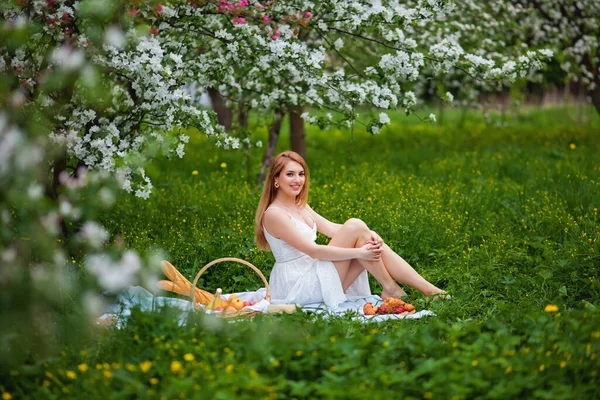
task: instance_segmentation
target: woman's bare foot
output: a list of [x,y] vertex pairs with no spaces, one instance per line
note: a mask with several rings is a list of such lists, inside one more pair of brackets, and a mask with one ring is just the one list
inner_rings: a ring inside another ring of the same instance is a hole
[[405,291],[402,289],[398,287],[399,288],[395,291],[394,292],[385,290],[385,289],[381,292],[381,296],[384,300],[389,297],[398,298],[403,297],[407,295]]
[[448,292],[442,290],[442,291],[436,293],[432,293],[427,295],[425,295],[426,302],[434,301],[439,300],[448,300],[452,299],[451,295],[447,293]]

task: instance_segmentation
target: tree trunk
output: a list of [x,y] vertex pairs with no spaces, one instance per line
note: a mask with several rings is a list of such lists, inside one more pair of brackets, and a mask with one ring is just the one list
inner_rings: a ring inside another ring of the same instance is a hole
[[[57,204],[58,204],[58,189],[60,185],[60,177],[61,173],[66,172],[67,164],[67,155],[65,149],[59,156],[56,157],[52,163],[52,180],[47,190],[47,196]],[[60,229],[64,240],[67,244],[70,236],[69,231],[63,218],[61,217],[59,220]]]
[[60,178],[61,173],[66,171],[67,163],[67,158],[66,151],[64,151],[54,159],[52,163],[52,181],[51,181],[47,191],[48,197],[55,201],[58,200],[58,188],[60,185],[59,176]]
[[248,113],[246,109],[242,104],[238,109],[238,122],[239,126],[243,131],[247,130],[248,124]]
[[282,109],[277,109],[274,115],[274,119],[269,131],[269,135],[268,142],[266,147],[262,165],[257,181],[257,185],[261,186],[263,183],[267,172],[270,166],[272,161],[279,136],[282,123],[284,117],[284,113]]
[[300,117],[303,112],[303,106],[296,106],[290,105],[288,109],[290,120],[290,141],[292,151],[294,151],[299,154],[304,158],[306,158],[306,150],[305,137],[304,120]]
[[[238,124],[239,128],[247,138],[251,137],[247,130],[248,126],[248,113],[242,102],[240,104],[238,110]],[[251,165],[252,167],[250,146],[248,146],[245,151],[246,173],[246,180],[248,184],[251,184],[252,179],[251,176]]]
[[594,90],[590,91],[589,94],[591,98],[592,103],[597,111],[600,115],[600,82],[599,82]]
[[224,100],[220,93],[214,88],[209,88],[208,91],[211,101],[214,110],[217,116],[218,123],[224,126],[227,130],[231,129],[233,116],[232,110],[228,108],[225,104]]

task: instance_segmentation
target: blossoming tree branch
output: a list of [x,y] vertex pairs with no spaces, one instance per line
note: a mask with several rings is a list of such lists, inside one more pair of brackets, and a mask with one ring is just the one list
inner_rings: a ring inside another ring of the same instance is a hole
[[[13,78],[12,107],[36,106],[44,111],[50,138],[66,150],[55,162],[55,172],[64,170],[70,159],[82,166],[104,169],[121,177],[122,188],[146,198],[153,188],[139,155],[155,148],[182,157],[188,136],[179,130],[193,126],[214,139],[217,145],[232,148],[250,144],[228,134],[210,111],[200,108],[184,88],[193,81],[200,87],[214,90],[245,115],[250,112],[271,113],[280,119],[284,111],[292,109],[306,121],[325,127],[335,124],[351,127],[356,123],[356,106],[381,108],[379,117],[365,124],[368,132],[377,133],[391,120],[384,111],[401,107],[410,115],[418,101],[418,93],[414,90],[422,76],[458,73],[482,81],[511,81],[540,69],[553,52],[542,48],[504,48],[502,44],[479,35],[468,40],[461,36],[460,9],[452,1],[381,1],[359,2],[325,1],[272,1],[261,3],[251,0],[175,0],[160,2],[112,1],[107,2],[62,0],[30,1],[21,0],[1,6],[5,25],[28,36],[27,45],[17,47],[3,46],[2,70]],[[102,30],[88,30],[89,20],[102,19]],[[323,114],[309,115],[304,108],[322,110]],[[448,102],[453,96],[451,92],[443,95]],[[425,119],[435,120],[433,113]]]
[[[428,74],[442,75],[457,71],[465,76],[484,81],[503,81],[514,80],[542,67],[542,61],[552,57],[552,52],[545,49],[502,49],[500,42],[491,50],[481,51],[476,40],[468,40],[466,49],[461,45],[454,20],[458,17],[453,3],[449,1],[410,2],[378,1],[368,3],[329,1],[266,2],[217,0],[213,1],[170,2],[153,10],[135,10],[153,23],[153,31],[168,51],[182,53],[190,75],[200,86],[218,91],[231,106],[246,111],[273,112],[277,124],[283,110],[289,110],[290,116],[301,114],[304,120],[327,129],[332,123],[351,127],[356,121],[355,107],[362,106],[389,109],[404,108],[409,115],[418,101],[414,87]],[[372,133],[378,133],[390,118],[382,112],[379,118],[369,122],[365,128]],[[311,115],[302,111],[306,108],[324,110],[324,115]],[[427,35],[428,31],[446,32],[437,36]],[[272,151],[274,144],[270,142],[266,152]],[[444,99],[451,100],[452,94],[447,92]],[[427,119],[435,120],[435,114]]]

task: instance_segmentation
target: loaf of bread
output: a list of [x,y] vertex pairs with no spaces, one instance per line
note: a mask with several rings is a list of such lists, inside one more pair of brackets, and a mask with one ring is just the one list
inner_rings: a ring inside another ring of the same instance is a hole
[[[157,287],[160,289],[173,292],[190,298],[192,285],[190,281],[185,278],[170,262],[163,260],[161,263],[161,268],[163,272],[170,280],[162,280],[157,283]],[[204,305],[208,305],[211,301],[214,295],[211,293],[195,287],[195,298],[197,303]]]

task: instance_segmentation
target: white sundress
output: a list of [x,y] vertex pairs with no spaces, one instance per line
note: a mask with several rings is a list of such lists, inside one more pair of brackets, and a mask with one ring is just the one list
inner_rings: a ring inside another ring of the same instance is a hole
[[[371,294],[366,270],[362,272],[352,285],[344,293],[339,275],[333,263],[329,261],[314,259],[280,239],[274,237],[263,227],[264,234],[269,244],[276,261],[269,277],[269,285],[271,289],[272,303],[303,304],[325,303],[328,307],[335,309],[350,297],[355,298],[370,296]],[[311,229],[305,222],[293,217],[283,209],[279,208],[290,217],[299,233],[307,236],[310,240],[315,241],[317,237],[316,221]],[[279,207],[269,207],[265,212],[272,208]]]

